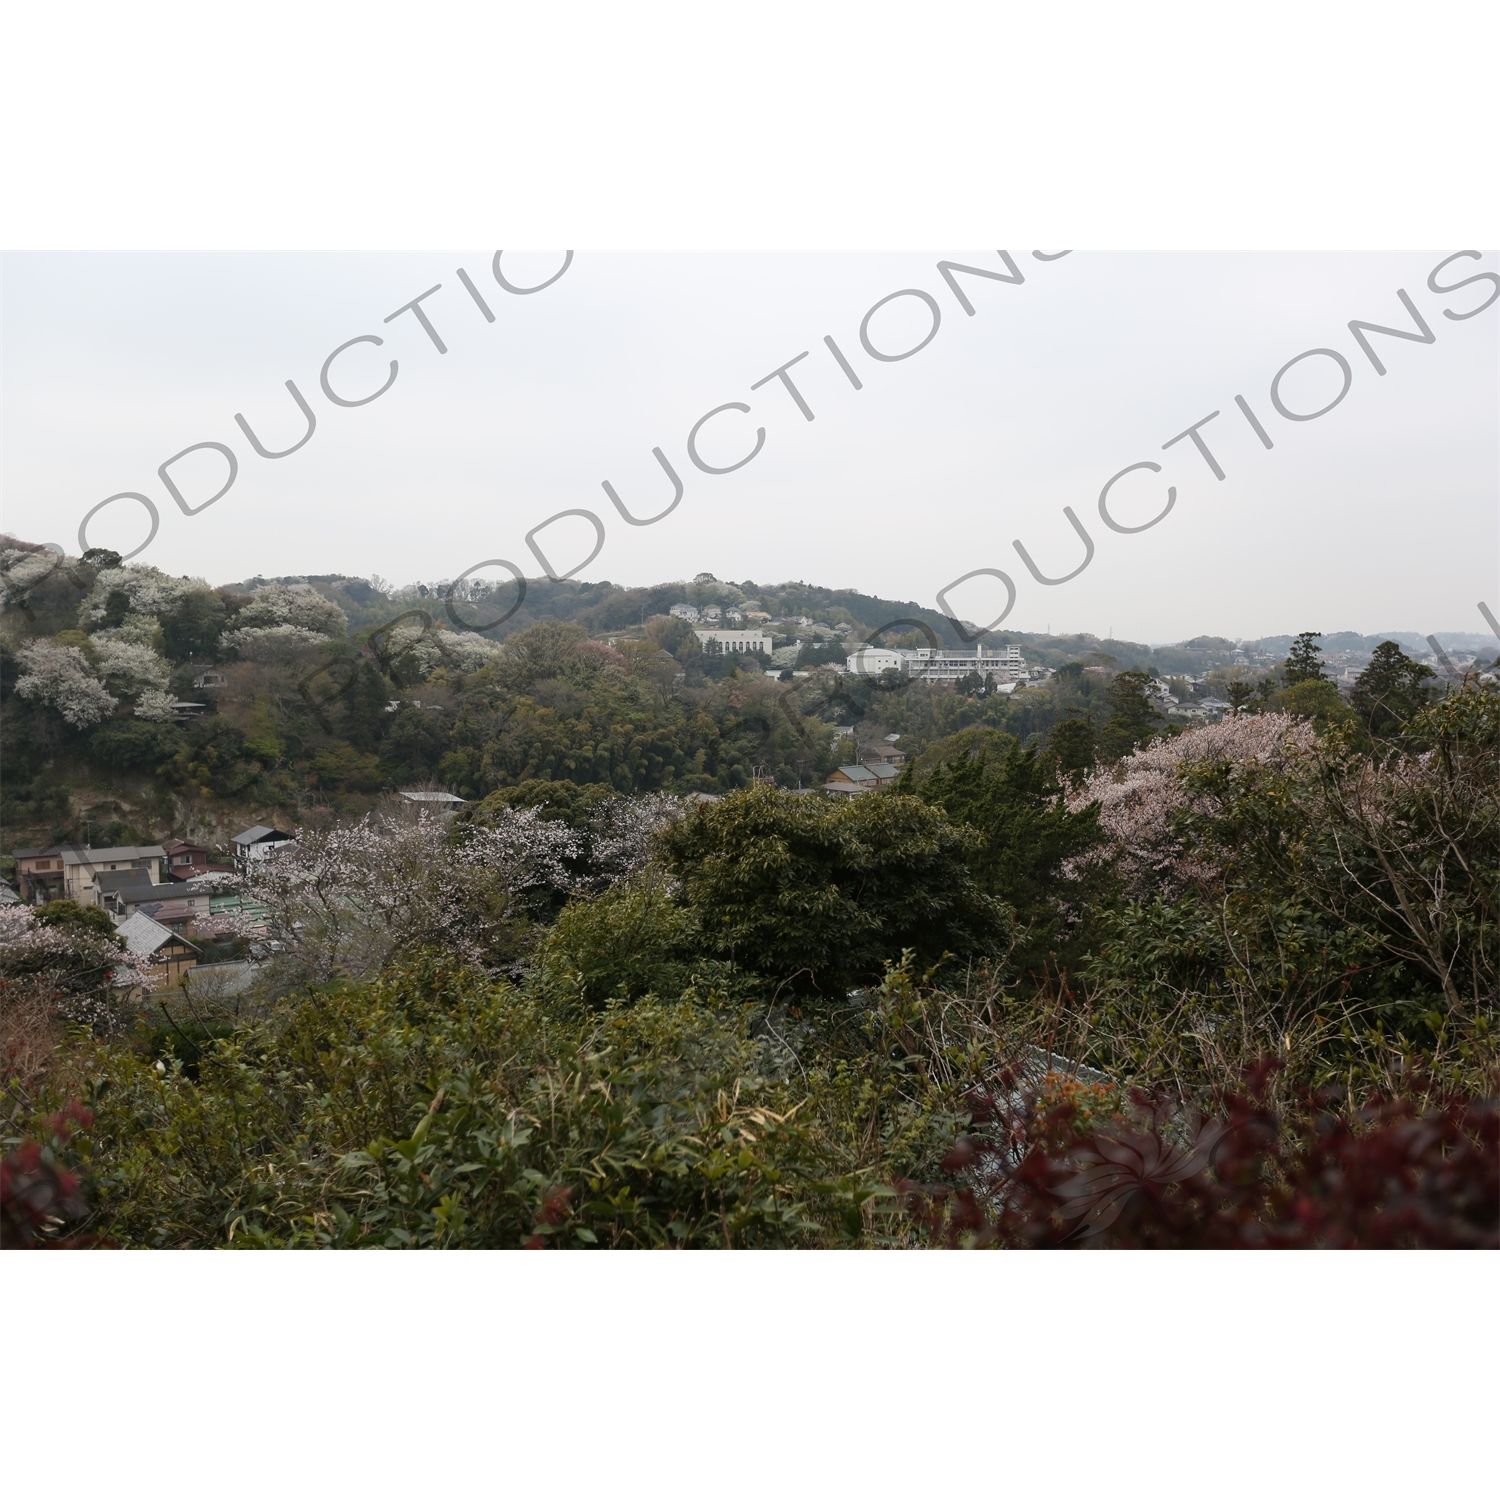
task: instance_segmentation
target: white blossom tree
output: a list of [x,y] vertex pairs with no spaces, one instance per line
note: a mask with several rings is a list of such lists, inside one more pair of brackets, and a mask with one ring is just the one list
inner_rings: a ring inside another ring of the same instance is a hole
[[258,590],[236,618],[236,627],[242,629],[262,629],[288,625],[314,632],[323,637],[340,636],[346,631],[347,619],[340,607],[308,585],[271,585]]
[[111,595],[124,594],[129,602],[129,613],[134,616],[154,617],[174,611],[190,593],[211,592],[208,582],[200,578],[174,578],[149,565],[123,565],[100,570],[80,606],[79,621],[85,630],[102,623],[108,610]]
[[96,637],[91,641],[96,668],[108,686],[125,696],[133,696],[149,689],[165,689],[170,679],[170,665],[148,645],[118,637],[103,639]]
[[[117,1030],[123,1021],[131,991],[149,992],[159,985],[159,977],[124,947],[123,941],[86,920],[66,920],[71,903],[56,903],[50,908],[35,909],[18,903],[0,907],[0,1018],[9,1032],[25,1010],[49,1012],[66,1021],[91,1026],[100,1031]],[[62,908],[64,920],[48,921],[46,913]]]
[[18,657],[24,672],[15,685],[20,696],[55,708],[72,728],[81,729],[101,722],[112,714],[118,703],[95,674],[83,652],[50,639],[35,639],[20,647]]
[[397,950],[431,947],[452,955],[455,961],[497,971],[515,964],[527,929],[544,908],[576,888],[571,865],[581,851],[581,838],[563,823],[543,821],[535,810],[507,811],[490,826],[465,830],[451,840],[449,822],[421,807],[409,814],[368,815],[357,823],[324,830],[297,830],[297,845],[255,862],[245,885],[245,896],[266,908],[268,936],[293,970],[314,981],[373,973]]

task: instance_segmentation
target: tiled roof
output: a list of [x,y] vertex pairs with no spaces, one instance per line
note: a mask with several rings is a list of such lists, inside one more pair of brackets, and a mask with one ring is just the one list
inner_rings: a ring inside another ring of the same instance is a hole
[[168,943],[174,941],[185,943],[196,951],[196,946],[142,912],[138,912],[116,925],[116,932],[125,939],[128,950],[137,957],[150,958]]

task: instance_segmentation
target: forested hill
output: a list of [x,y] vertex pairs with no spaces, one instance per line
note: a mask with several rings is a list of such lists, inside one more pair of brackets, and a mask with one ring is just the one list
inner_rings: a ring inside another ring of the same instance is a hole
[[[0,544],[0,752],[5,757],[0,850],[72,840],[98,845],[152,842],[172,834],[218,845],[250,822],[293,824],[357,815],[390,790],[437,784],[471,800],[511,789],[562,782],[620,792],[722,793],[758,780],[788,787],[819,785],[833,766],[870,753],[896,734],[910,753],[967,728],[997,730],[1029,742],[1069,723],[1089,742],[1112,721],[1149,728],[1144,701],[1122,710],[1108,698],[1119,673],[1200,674],[1231,666],[1237,644],[1214,636],[1162,648],[1083,635],[1047,637],[995,631],[986,644],[1019,643],[1032,668],[1068,668],[1007,696],[977,678],[966,686],[869,682],[818,670],[841,662],[849,646],[876,636],[886,646],[960,643],[952,621],[922,605],[804,583],[673,582],[646,588],[541,580],[457,589],[333,575],[258,577],[227,585],[171,576],[100,550],[75,559],[7,537]],[[691,627],[667,613],[676,603],[753,613],[774,637],[775,659],[704,653]]]

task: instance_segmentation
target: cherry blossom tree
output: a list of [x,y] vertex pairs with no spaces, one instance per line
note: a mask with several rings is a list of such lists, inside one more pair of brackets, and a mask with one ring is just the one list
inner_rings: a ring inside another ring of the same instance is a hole
[[[1236,716],[1154,743],[1092,773],[1067,799],[1074,811],[1096,802],[1100,806],[1099,823],[1108,841],[1101,855],[1114,857],[1131,893],[1139,898],[1153,894],[1174,895],[1191,886],[1216,880],[1218,869],[1201,851],[1187,845],[1173,828],[1176,818],[1187,811],[1212,811],[1206,803],[1214,798],[1190,772],[1214,764],[1228,767],[1232,778],[1255,766],[1284,769],[1311,756],[1318,740],[1310,722],[1279,713],[1254,716]],[[1100,852],[1084,856],[1084,862],[1100,859]]]
[[80,909],[70,902],[59,902],[37,909],[17,903],[0,908],[0,1009],[10,1016],[20,1008],[41,1003],[65,1020],[107,1031],[120,1027],[122,999],[133,990],[150,991],[160,982],[145,963],[130,953],[118,935],[105,932],[103,923],[89,919],[95,909]]
[[570,867],[583,850],[580,835],[562,823],[542,820],[536,809],[507,810],[490,825],[462,830],[454,838],[446,820],[421,807],[410,814],[372,814],[351,825],[324,830],[297,830],[297,845],[254,863],[244,893],[267,910],[267,934],[291,968],[316,981],[375,972],[397,951],[431,946],[452,954],[454,961],[496,971],[514,967],[530,925],[577,886]]
[[82,651],[49,639],[35,639],[24,644],[17,653],[24,672],[15,685],[20,696],[55,708],[67,723],[77,729],[89,727],[109,717],[119,702],[95,675]]

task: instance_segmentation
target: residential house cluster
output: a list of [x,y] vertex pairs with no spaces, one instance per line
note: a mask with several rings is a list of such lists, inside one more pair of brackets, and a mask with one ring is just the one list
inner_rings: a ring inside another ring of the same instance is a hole
[[244,904],[240,896],[221,894],[204,876],[247,869],[250,863],[295,843],[292,835],[266,825],[256,825],[233,837],[234,864],[219,862],[207,846],[176,838],[159,845],[105,847],[62,845],[14,851],[20,901],[33,906],[61,899],[106,910],[130,951],[171,982],[198,964],[202,949],[194,939],[199,922]]

